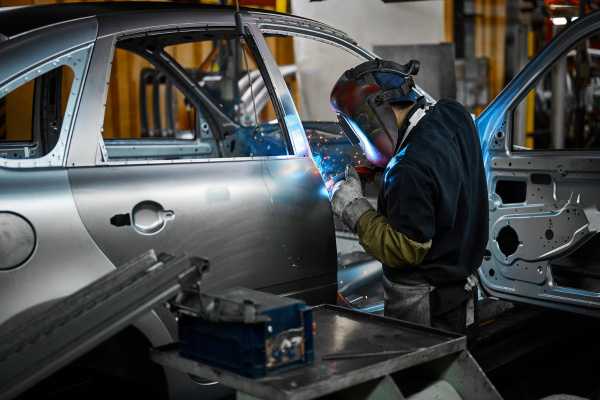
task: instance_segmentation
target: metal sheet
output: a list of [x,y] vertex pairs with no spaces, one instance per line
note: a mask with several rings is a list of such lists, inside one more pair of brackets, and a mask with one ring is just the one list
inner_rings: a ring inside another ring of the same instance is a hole
[[295,155],[301,157],[308,157],[311,155],[309,146],[304,129],[285,80],[281,74],[278,65],[275,61],[264,38],[261,33],[259,28],[254,23],[249,26],[254,40],[260,53],[260,58],[270,76],[270,82],[273,86],[276,96],[273,100],[275,109],[282,113],[283,120],[281,122],[284,127],[284,133],[287,129]]
[[37,246],[28,261],[16,268],[0,272],[0,324],[16,314],[34,306],[38,306],[71,293],[114,269],[113,265],[94,243],[81,221],[73,200],[66,170],[53,169],[17,170],[0,168],[0,198],[1,210],[19,214],[28,220],[37,234]]
[[191,285],[200,278],[202,269],[209,265],[205,259],[189,259],[184,257],[159,261],[151,250],[109,274],[56,304],[51,312],[44,312],[4,333],[1,337],[0,358],[0,399],[7,399],[17,395],[76,358],[104,341],[152,308],[172,298],[183,290],[189,290]]
[[23,36],[4,42],[0,47],[0,85],[4,85],[4,83],[32,66],[38,65],[73,49],[92,42],[95,38],[98,26],[96,18],[86,18],[66,24],[40,29]]
[[112,62],[113,41],[111,37],[97,40],[91,57],[87,75],[80,98],[77,114],[72,130],[70,144],[67,150],[66,166],[94,165],[102,138],[101,134],[103,125],[105,103],[108,89],[107,85],[109,70],[109,63]]
[[0,211],[0,270],[14,268],[26,262],[32,254],[35,247],[36,239],[35,231],[29,222],[21,216],[16,214]]

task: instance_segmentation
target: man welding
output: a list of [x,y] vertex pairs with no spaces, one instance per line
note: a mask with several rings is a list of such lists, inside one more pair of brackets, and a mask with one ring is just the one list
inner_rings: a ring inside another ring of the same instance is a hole
[[378,59],[363,63],[343,74],[331,91],[331,103],[338,116],[338,123],[351,143],[360,145],[369,161],[375,166],[384,168],[376,212],[363,195],[359,176],[351,165],[346,166],[346,178],[333,188],[332,209],[352,231],[357,233],[364,250],[383,264],[384,286],[384,315],[464,334],[468,325],[474,326],[473,300],[476,295],[476,280],[473,274],[480,265],[488,239],[488,197],[480,143],[473,121],[468,111],[456,101],[444,99],[432,105],[416,90],[413,78],[418,72],[420,64],[415,59],[404,65]]

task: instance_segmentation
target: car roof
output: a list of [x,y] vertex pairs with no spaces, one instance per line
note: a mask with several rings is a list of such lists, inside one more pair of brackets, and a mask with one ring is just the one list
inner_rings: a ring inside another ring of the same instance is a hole
[[[135,12],[146,12],[170,10],[221,10],[235,12],[235,7],[229,6],[186,3],[162,2],[137,2],[120,2],[74,3],[41,5],[0,8],[0,41],[13,37],[41,28],[80,19],[99,16],[106,16],[112,14],[121,14]],[[241,6],[240,10],[253,11],[276,15],[285,15],[273,11],[252,9]]]

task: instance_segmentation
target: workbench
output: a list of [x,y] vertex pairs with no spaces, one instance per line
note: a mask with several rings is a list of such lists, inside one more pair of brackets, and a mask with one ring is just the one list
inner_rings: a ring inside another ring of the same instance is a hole
[[210,379],[237,390],[237,399],[300,400],[341,398],[348,399],[419,399],[432,398],[432,392],[446,398],[479,399],[502,399],[466,349],[466,338],[460,335],[393,319],[330,305],[324,305],[313,308],[315,363],[288,371],[280,372],[255,380],[180,357],[176,343],[151,350],[151,359],[155,362],[206,379]]

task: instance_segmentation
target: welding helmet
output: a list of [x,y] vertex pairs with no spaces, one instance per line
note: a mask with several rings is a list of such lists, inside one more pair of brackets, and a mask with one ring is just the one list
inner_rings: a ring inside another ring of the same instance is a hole
[[421,95],[416,91],[413,76],[417,74],[420,66],[419,60],[412,60],[403,65],[390,61],[375,59],[361,64],[344,72],[333,88],[330,97],[331,104],[338,116],[338,124],[352,145],[360,144],[368,160],[379,167],[385,167],[394,156],[398,142],[398,123],[390,103],[403,102],[410,102],[415,103]]

